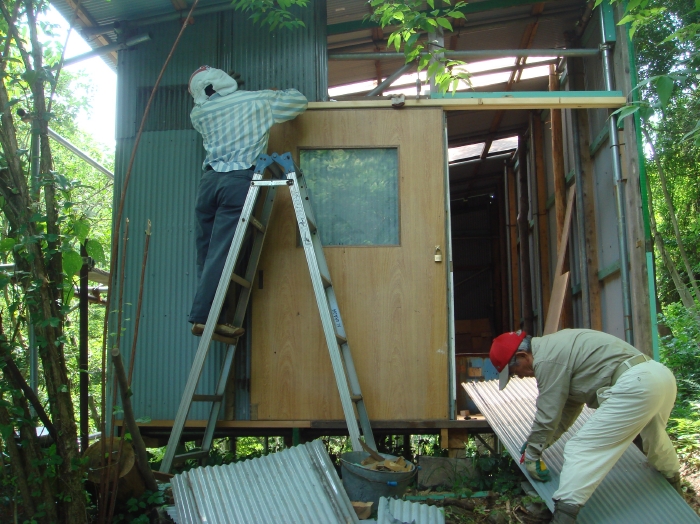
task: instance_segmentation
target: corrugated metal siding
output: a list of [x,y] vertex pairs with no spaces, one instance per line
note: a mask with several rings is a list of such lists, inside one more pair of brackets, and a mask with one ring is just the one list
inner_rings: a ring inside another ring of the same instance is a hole
[[[280,30],[271,32],[252,23],[241,13],[226,12],[198,17],[193,25],[187,28],[164,75],[149,115],[147,126],[149,130],[191,129],[188,116],[193,105],[186,88],[190,75],[197,67],[206,64],[226,70],[237,70],[245,81],[243,86],[246,90],[296,88],[312,100],[321,100],[326,96],[327,70],[325,50],[325,1],[319,0],[300,13],[306,25],[302,30]],[[119,52],[119,76],[117,138],[127,138],[135,135],[141,120],[147,99],[180,29],[178,20],[140,28],[140,32],[151,32],[152,40],[133,49]]]
[[[143,231],[149,218],[153,226],[133,387],[136,417],[149,417],[154,420],[174,420],[198,342],[189,332],[187,317],[196,286],[194,237],[195,231],[194,206],[204,153],[200,136],[190,127],[189,114],[192,103],[185,87],[192,71],[203,64],[241,71],[248,90],[263,87],[296,87],[312,100],[325,93],[326,72],[325,47],[325,0],[304,11],[305,31],[270,31],[256,27],[244,17],[230,12],[199,17],[186,31],[164,76],[147,121],[133,169],[123,216],[131,221],[124,296],[126,318],[130,318],[137,301],[143,242]],[[150,92],[180,28],[178,22],[167,22],[141,29],[153,33],[153,40],[136,49],[119,52],[115,190],[121,187],[137,131]],[[216,343],[202,375],[201,393],[212,393],[218,376],[222,348]],[[127,358],[133,331],[133,319],[124,323],[122,351]],[[246,395],[236,394],[237,418],[249,418],[248,406],[244,404]],[[208,417],[207,406],[194,404],[189,419],[202,419]],[[237,369],[237,382],[247,386],[246,369]],[[245,355],[241,353],[235,362],[247,366]],[[115,217],[119,198],[115,196]]]
[[[124,328],[122,350],[125,354],[131,345],[144,242],[144,232],[148,220],[152,221],[152,235],[150,243],[136,362],[133,381],[134,396],[132,400],[137,417],[149,417],[154,420],[173,420],[179,404],[199,339],[191,335],[187,318],[196,287],[194,236],[195,232],[194,201],[203,153],[199,134],[194,131],[144,132],[134,166],[123,216],[130,219],[130,237],[127,252],[124,298]],[[118,141],[116,161],[117,168],[115,184],[120,186],[133,144],[133,139]],[[204,386],[213,390],[223,351],[214,350],[202,374]],[[207,417],[206,405],[193,405],[190,417],[196,419]],[[119,206],[116,198],[114,208]]]
[[[634,445],[630,445],[621,458],[606,477],[580,512],[578,520],[579,524],[657,524],[662,522],[685,523],[700,522],[700,518],[695,513],[677,494],[663,476],[650,467],[645,457]],[[506,390],[498,391],[498,381],[462,384],[477,405],[512,456],[518,458],[521,445],[527,440],[536,409],[535,404],[538,393],[535,378],[524,379],[512,378]],[[533,481],[533,486],[552,511],[553,509],[552,495],[558,488],[565,444],[581,427],[594,411],[585,407],[582,413],[569,431],[543,453],[543,458],[552,474],[552,481],[544,483]],[[525,473],[524,466],[519,466]]]
[[445,524],[444,509],[419,503],[381,497],[379,501],[376,522],[380,524],[411,523],[418,524]]
[[343,524],[359,522],[321,439],[312,442],[259,458],[222,466],[196,468],[175,476],[172,480],[174,498],[178,509],[181,524],[256,523],[334,523]]

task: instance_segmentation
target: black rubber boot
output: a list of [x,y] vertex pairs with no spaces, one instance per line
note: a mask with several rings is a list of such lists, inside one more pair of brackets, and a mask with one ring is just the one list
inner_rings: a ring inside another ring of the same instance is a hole
[[681,486],[681,477],[679,472],[678,472],[671,477],[667,477],[668,482],[669,482],[674,489],[683,497],[683,492]]
[[555,510],[550,524],[576,524],[577,516],[582,506],[578,505],[564,503],[555,499]]

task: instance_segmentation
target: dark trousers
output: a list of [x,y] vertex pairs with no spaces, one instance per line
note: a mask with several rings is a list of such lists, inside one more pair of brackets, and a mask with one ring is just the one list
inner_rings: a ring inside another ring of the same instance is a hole
[[[190,323],[205,323],[214,298],[249,188],[253,174],[253,170],[240,170],[221,173],[209,169],[203,173],[200,183],[195,210],[197,224],[196,237],[197,258],[196,267],[199,281],[189,318]],[[223,310],[219,318],[223,318]]]

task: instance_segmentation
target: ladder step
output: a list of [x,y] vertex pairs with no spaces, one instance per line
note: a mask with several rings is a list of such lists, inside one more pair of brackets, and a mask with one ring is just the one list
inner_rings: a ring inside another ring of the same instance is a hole
[[231,280],[236,283],[248,289],[252,288],[251,287],[251,282],[248,281],[238,275],[234,273],[231,276]]
[[251,225],[261,232],[262,233],[266,232],[265,231],[265,226],[253,216],[251,215],[249,219]]
[[223,395],[193,395],[192,400],[194,402],[218,402],[223,400]]
[[200,450],[194,451],[174,456],[174,463],[176,463],[194,459],[195,460],[204,458],[208,457],[209,453],[207,451]]
[[358,402],[363,400],[363,399],[362,395],[351,395],[351,397],[350,397],[353,402]]
[[338,344],[342,346],[343,344],[347,344],[347,339],[337,333],[335,334]]

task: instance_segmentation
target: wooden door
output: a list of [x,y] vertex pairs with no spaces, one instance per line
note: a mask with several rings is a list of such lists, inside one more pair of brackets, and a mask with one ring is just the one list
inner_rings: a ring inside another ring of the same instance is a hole
[[[447,270],[445,262],[435,262],[436,245],[445,256],[445,193],[443,112],[439,109],[383,110],[309,110],[295,120],[273,128],[269,151],[291,151],[298,165],[301,150],[320,149],[395,148],[398,158],[398,242],[394,245],[343,245],[324,248],[361,387],[371,420],[415,420],[448,418],[448,373]],[[253,295],[252,320],[251,400],[253,416],[260,420],[335,420],[344,418],[303,251],[297,244],[296,225],[288,191],[280,188],[277,197]]]

